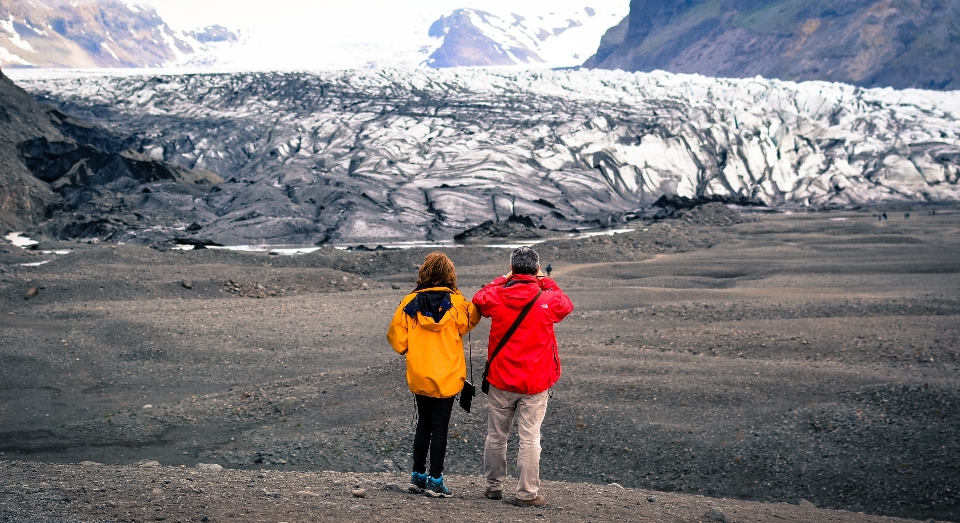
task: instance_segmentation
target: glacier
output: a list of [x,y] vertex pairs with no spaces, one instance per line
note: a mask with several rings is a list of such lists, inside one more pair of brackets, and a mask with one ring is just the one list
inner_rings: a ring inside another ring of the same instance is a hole
[[[764,79],[719,79],[662,72],[638,73],[596,70],[430,69],[166,74],[145,70],[102,72],[21,69],[10,74],[27,91],[64,111],[134,136],[141,153],[190,168],[212,170],[226,180],[204,196],[151,194],[150,205],[176,205],[201,217],[199,236],[224,244],[309,244],[327,242],[442,240],[485,221],[523,215],[548,228],[613,226],[641,214],[662,195],[748,199],[776,208],[816,208],[960,201],[960,92],[872,89],[822,82],[799,83]],[[153,228],[130,232],[125,241],[148,242],[177,233]]]

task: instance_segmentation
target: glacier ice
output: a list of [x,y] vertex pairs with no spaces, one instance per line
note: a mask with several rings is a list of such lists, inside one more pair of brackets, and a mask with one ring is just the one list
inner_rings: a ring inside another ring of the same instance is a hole
[[442,240],[479,223],[522,213],[547,226],[608,225],[666,195],[747,197],[776,207],[831,206],[960,200],[960,92],[872,89],[822,82],[799,83],[762,79],[717,79],[691,75],[590,70],[566,71],[498,69],[412,70],[163,74],[151,70],[93,74],[61,71],[16,71],[11,74],[25,89],[71,113],[135,135],[143,153],[188,167],[213,170],[227,181],[207,197],[191,204],[215,216],[202,233],[223,244],[310,243],[319,241]]

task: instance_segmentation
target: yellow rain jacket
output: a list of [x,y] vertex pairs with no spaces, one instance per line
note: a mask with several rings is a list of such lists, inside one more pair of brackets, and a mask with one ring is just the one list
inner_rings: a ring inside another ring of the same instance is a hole
[[454,396],[462,390],[466,375],[466,366],[463,349],[462,336],[478,324],[481,318],[477,308],[458,291],[452,291],[445,287],[432,287],[415,290],[401,301],[388,329],[387,338],[392,347],[401,355],[406,355],[407,379],[410,390],[416,394],[437,398],[446,398]]

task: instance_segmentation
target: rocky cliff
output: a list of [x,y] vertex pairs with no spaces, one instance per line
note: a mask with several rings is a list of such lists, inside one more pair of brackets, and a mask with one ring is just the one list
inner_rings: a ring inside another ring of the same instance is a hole
[[0,66],[92,68],[121,67],[154,67],[172,65],[192,60],[202,60],[205,51],[237,41],[237,34],[217,25],[198,31],[174,31],[158,15],[154,9],[113,0],[74,2],[27,0],[0,0]]
[[[717,79],[665,73],[635,74],[612,71],[513,71],[419,69],[282,74],[264,73],[158,76],[49,76],[21,82],[32,92],[68,112],[108,125],[135,137],[135,148],[157,159],[220,173],[227,180],[206,198],[185,199],[150,185],[152,202],[181,206],[199,215],[194,237],[229,244],[395,241],[445,239],[485,221],[504,221],[515,215],[528,216],[537,227],[564,228],[612,225],[647,208],[663,195],[745,199],[783,208],[901,204],[959,200],[960,192],[960,93],[863,89],[843,84]],[[127,242],[154,243],[178,232],[137,226],[120,237]]]
[[117,229],[160,224],[170,225],[194,218],[185,210],[173,205],[147,205],[150,191],[143,185],[165,186],[170,193],[204,193],[215,183],[223,181],[212,172],[189,169],[157,160],[130,149],[135,140],[90,124],[49,107],[41,107],[33,98],[0,72],[0,209],[0,232],[25,230],[42,223],[51,234],[62,237],[105,236]]
[[584,63],[584,67],[638,71],[664,70],[679,73],[695,73],[715,77],[747,78],[757,76],[790,80],[823,80],[869,87],[915,88],[953,90],[960,89],[960,3],[950,0],[849,0],[842,2],[815,0],[800,2],[789,0],[631,0],[629,16],[605,35],[596,54]]
[[47,184],[34,177],[19,157],[17,147],[22,142],[43,137],[59,141],[63,138],[31,96],[15,85],[0,70],[0,232],[7,230],[22,230],[42,218],[45,210],[58,199]]

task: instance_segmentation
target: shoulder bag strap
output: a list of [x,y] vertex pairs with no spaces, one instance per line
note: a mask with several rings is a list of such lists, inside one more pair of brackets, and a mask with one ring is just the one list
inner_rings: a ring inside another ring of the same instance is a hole
[[543,291],[541,288],[533,299],[523,308],[514,322],[504,335],[486,363],[483,375],[483,379],[486,379],[489,373],[491,363],[517,329],[524,318],[528,313]]

